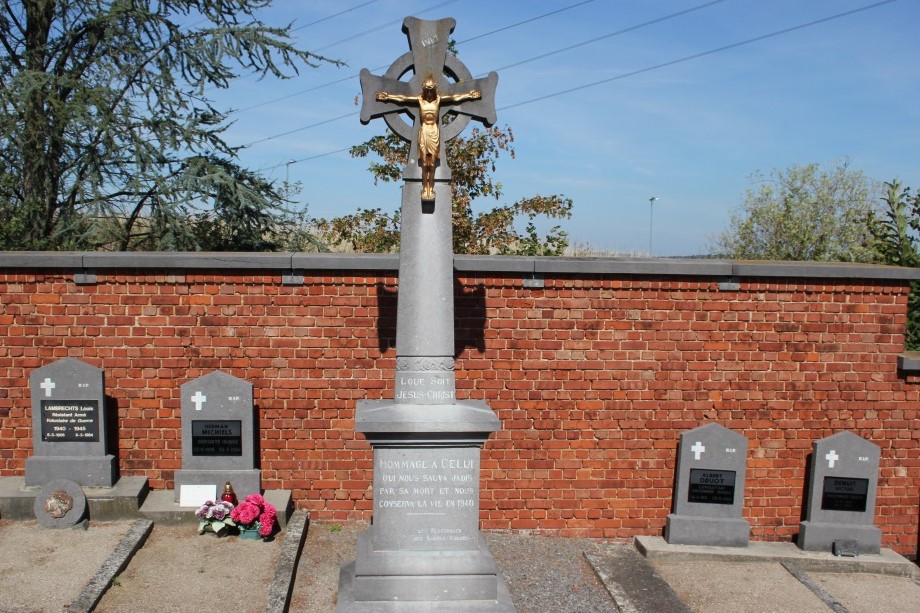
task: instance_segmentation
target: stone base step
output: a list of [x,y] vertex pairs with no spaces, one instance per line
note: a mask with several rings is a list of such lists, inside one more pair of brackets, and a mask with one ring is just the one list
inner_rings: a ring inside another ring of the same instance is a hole
[[[83,486],[82,489],[87,499],[88,519],[98,521],[109,521],[134,518],[139,517],[139,511],[150,493],[146,477],[122,477],[111,487],[99,487]],[[0,518],[12,520],[28,520],[35,519],[34,508],[34,499],[41,491],[41,486],[25,486],[25,477],[2,477],[0,481]]]
[[[195,507],[180,507],[172,490],[149,490],[146,477],[121,477],[113,487],[81,487],[87,499],[88,519],[98,521],[111,521],[143,517],[161,524],[197,523],[198,519],[194,515]],[[34,499],[41,491],[41,486],[26,486],[24,477],[1,477],[0,482],[0,519],[15,520],[35,520]],[[294,510],[291,490],[266,490],[262,496],[277,509],[279,526],[284,529]]]
[[[158,524],[196,524],[200,520],[193,514],[197,507],[182,507],[177,503],[174,490],[156,490],[150,492],[139,512],[140,516],[152,520]],[[276,508],[278,522],[281,528],[285,529],[290,518],[294,511],[292,492],[288,490],[266,490],[263,494],[264,498]]]

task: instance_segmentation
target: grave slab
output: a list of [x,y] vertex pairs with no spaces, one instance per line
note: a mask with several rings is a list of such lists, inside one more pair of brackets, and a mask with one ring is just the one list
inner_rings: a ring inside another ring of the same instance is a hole
[[881,531],[874,523],[880,452],[880,447],[850,432],[845,431],[814,442],[811,461],[809,486],[806,504],[806,519],[800,523],[800,530],[796,543],[802,549],[812,551],[834,551],[834,541],[856,541],[856,548],[861,555],[878,553],[881,546]]
[[253,493],[261,493],[261,472],[256,466],[255,442],[256,438],[252,384],[222,371],[215,371],[181,385],[181,400],[182,469],[175,471],[175,501],[179,501],[183,486],[213,485],[218,496],[225,483],[229,481],[240,500]]
[[38,487],[56,479],[70,480],[80,485],[111,487],[117,479],[117,465],[114,456],[107,451],[108,436],[103,370],[73,358],[65,358],[34,370],[30,376],[33,441],[33,455],[25,460],[25,484]]
[[[183,507],[177,502],[175,492],[171,490],[156,490],[149,493],[139,511],[139,515],[156,523],[166,525],[185,524],[197,526],[199,520],[194,514],[197,507]],[[263,497],[276,508],[278,525],[284,530],[295,510],[291,490],[267,490],[263,493]]]
[[711,423],[683,433],[679,442],[674,499],[674,511],[667,516],[665,540],[672,544],[725,546],[730,547],[747,547],[751,528],[742,517],[748,441],[745,437],[718,424]]

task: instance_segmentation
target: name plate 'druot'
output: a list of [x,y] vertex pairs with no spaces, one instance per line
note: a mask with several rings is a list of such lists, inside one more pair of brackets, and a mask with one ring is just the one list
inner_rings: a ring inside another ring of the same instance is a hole
[[723,470],[690,469],[688,489],[688,502],[699,503],[730,505],[734,504],[736,471]]
[[821,510],[863,512],[867,510],[869,479],[825,476],[823,486],[821,504]]
[[242,428],[240,420],[192,420],[192,456],[242,456]]
[[376,548],[428,550],[437,549],[475,549],[477,544],[479,509],[479,448],[391,448],[375,450],[374,483],[374,535]]
[[99,403],[95,400],[41,400],[41,431],[42,441],[49,442],[99,442]]

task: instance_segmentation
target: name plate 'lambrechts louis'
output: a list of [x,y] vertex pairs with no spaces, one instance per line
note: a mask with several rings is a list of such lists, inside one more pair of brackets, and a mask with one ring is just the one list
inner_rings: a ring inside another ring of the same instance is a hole
[[[484,402],[457,401],[455,389],[452,226],[450,176],[444,143],[458,135],[473,118],[489,125],[495,122],[494,97],[497,74],[474,80],[466,67],[446,49],[455,20],[425,21],[410,17],[402,25],[411,50],[396,60],[382,78],[361,70],[363,124],[380,116],[397,135],[410,143],[409,161],[403,172],[395,385],[394,401],[359,401],[356,412],[356,431],[364,435],[374,449],[373,524],[359,537],[356,560],[342,568],[337,611],[413,610],[464,611],[514,611],[511,599],[479,529],[480,449],[490,434],[501,428],[497,416]],[[457,116],[446,125],[442,120],[448,109]],[[413,119],[411,125],[402,119],[405,113]],[[399,80],[411,71],[412,79]]]

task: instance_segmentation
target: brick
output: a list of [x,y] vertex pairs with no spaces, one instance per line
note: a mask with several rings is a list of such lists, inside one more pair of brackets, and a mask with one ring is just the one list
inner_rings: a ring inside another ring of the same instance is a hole
[[[756,540],[788,540],[799,528],[807,457],[813,440],[848,428],[877,442],[883,449],[877,516],[885,546],[907,555],[916,555],[920,480],[920,377],[897,373],[897,355],[902,352],[907,290],[900,282],[864,280],[855,282],[743,279],[741,292],[721,293],[710,279],[589,276],[548,279],[542,292],[520,288],[519,279],[497,276],[459,278],[457,301],[457,397],[487,400],[502,420],[502,430],[491,437],[482,451],[481,511],[483,528],[619,539],[660,532],[670,509],[676,447],[679,433],[711,420],[741,432],[751,441],[745,508]],[[244,272],[161,271],[107,270],[96,285],[77,287],[55,271],[0,271],[0,342],[0,475],[21,475],[32,446],[27,381],[31,370],[68,354],[105,369],[107,390],[117,410],[120,473],[147,476],[153,488],[172,487],[174,471],[181,466],[178,386],[218,367],[253,382],[260,428],[260,461],[266,487],[292,488],[297,506],[309,510],[316,521],[366,521],[371,517],[371,451],[366,441],[354,432],[354,410],[357,400],[393,397],[396,280],[393,276],[307,275],[304,286],[280,286],[279,275]]]

